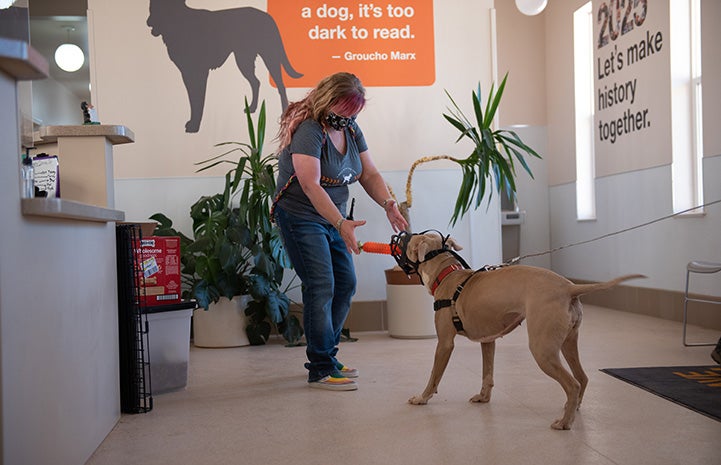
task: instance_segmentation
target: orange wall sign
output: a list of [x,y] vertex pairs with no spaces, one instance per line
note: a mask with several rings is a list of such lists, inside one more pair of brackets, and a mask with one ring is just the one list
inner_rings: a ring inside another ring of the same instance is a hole
[[267,11],[277,22],[291,66],[304,76],[297,79],[290,78],[284,79],[287,87],[314,87],[320,79],[335,72],[346,71],[359,75],[365,86],[425,86],[433,84],[435,80],[434,36],[433,19],[433,0],[410,0],[370,2],[339,0],[335,1],[303,0],[267,0]]

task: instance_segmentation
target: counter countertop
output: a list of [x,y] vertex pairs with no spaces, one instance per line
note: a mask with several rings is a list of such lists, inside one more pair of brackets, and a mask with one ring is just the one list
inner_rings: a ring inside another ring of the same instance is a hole
[[21,200],[21,207],[23,215],[33,216],[50,217],[65,219],[70,219],[94,222],[108,222],[123,221],[125,217],[125,212],[93,205],[89,205],[69,200],[57,198],[31,198]]
[[48,78],[49,73],[49,65],[46,59],[38,52],[26,42],[21,40],[0,37],[0,70],[5,72],[17,80],[27,80]]
[[34,133],[34,139],[36,144],[53,143],[60,137],[104,136],[114,145],[134,142],[134,133],[127,127],[120,125],[67,125],[63,126],[42,126],[39,130]]

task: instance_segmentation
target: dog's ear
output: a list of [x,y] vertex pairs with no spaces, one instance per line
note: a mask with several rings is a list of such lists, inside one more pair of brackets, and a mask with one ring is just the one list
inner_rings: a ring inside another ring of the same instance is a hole
[[458,251],[463,249],[463,247],[459,244],[452,238],[449,237],[446,242],[446,244],[452,248],[453,250]]
[[418,261],[418,248],[420,241],[420,236],[412,236],[410,239],[405,252],[407,258],[412,261]]
[[425,257],[428,252],[431,245],[428,240],[424,239],[426,238],[421,238],[416,249],[417,253],[417,261],[421,262],[425,260]]

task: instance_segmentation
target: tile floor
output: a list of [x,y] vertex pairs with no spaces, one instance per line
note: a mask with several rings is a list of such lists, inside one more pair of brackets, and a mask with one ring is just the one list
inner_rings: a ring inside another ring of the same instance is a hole
[[[590,382],[572,431],[554,431],[548,427],[560,411],[565,398],[560,387],[538,369],[528,350],[525,325],[497,342],[494,396],[489,404],[471,404],[467,400],[481,388],[480,346],[460,336],[437,395],[425,406],[412,406],[405,401],[426,386],[436,340],[404,340],[391,338],[384,332],[356,333],[360,341],[340,344],[340,360],[360,369],[359,390],[351,392],[332,392],[309,388],[305,383],[304,348],[285,348],[279,339],[266,346],[225,349],[191,349],[187,389],[154,397],[154,409],[146,414],[124,415],[86,464],[180,464],[276,464],[413,465],[470,464],[613,464],[644,465],[721,463],[721,423],[644,391],[598,371],[605,367],[711,365],[710,347],[682,347],[680,323],[586,305],[580,343],[582,360]],[[716,340],[720,332],[693,327],[690,336]]]

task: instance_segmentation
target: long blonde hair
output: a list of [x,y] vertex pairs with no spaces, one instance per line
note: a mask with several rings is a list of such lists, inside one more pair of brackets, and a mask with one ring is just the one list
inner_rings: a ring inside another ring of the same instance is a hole
[[277,138],[279,142],[279,151],[286,147],[290,142],[293,134],[302,121],[309,119],[313,119],[325,127],[325,118],[332,108],[343,115],[355,115],[363,109],[366,103],[365,90],[359,78],[353,74],[345,72],[339,72],[324,78],[301,100],[290,104],[281,116],[279,132]]

